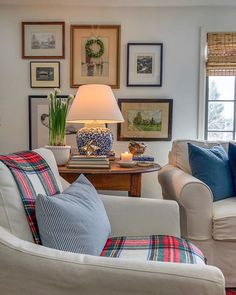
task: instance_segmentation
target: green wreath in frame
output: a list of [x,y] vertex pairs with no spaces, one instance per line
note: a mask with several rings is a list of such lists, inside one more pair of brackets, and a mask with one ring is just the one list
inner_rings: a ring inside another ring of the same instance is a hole
[[[99,58],[104,54],[104,50],[105,50],[103,41],[100,39],[91,39],[87,40],[87,41],[85,45],[86,55],[90,58]],[[94,44],[97,44],[99,46],[99,50],[98,51],[94,51],[92,48],[93,43]]]

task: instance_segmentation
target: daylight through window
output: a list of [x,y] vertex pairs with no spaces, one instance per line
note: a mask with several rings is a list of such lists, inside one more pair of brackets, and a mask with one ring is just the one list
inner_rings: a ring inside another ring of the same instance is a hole
[[235,118],[236,120],[236,33],[207,33],[207,57],[206,72],[207,76],[206,87],[206,115],[205,138],[212,140],[231,140],[236,138],[236,131],[235,127],[236,123]]

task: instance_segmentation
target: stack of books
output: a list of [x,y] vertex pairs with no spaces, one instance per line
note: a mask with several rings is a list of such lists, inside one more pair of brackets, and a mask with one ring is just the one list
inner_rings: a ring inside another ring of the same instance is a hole
[[73,154],[67,165],[68,168],[92,168],[90,169],[97,168],[102,168],[107,169],[110,167],[109,163],[109,159],[105,156],[86,156],[75,154],[74,156]]

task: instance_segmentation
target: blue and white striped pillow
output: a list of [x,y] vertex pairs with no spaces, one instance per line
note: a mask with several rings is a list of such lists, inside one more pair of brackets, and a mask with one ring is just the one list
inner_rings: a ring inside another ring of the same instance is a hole
[[94,255],[100,255],[105,245],[111,230],[109,220],[102,202],[99,197],[95,189],[85,176],[81,175],[81,176],[62,193],[52,197],[43,195],[39,195],[36,200],[36,215],[41,241],[44,246],[70,252]]

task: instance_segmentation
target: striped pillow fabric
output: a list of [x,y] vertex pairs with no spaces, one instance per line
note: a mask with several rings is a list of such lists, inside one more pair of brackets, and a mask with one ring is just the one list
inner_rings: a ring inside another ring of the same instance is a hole
[[62,193],[52,197],[40,194],[36,200],[36,215],[41,241],[44,246],[70,252],[94,255],[100,255],[105,245],[111,230],[110,225],[104,206],[92,184],[87,179],[84,175],[80,175],[80,177],[68,188]]

